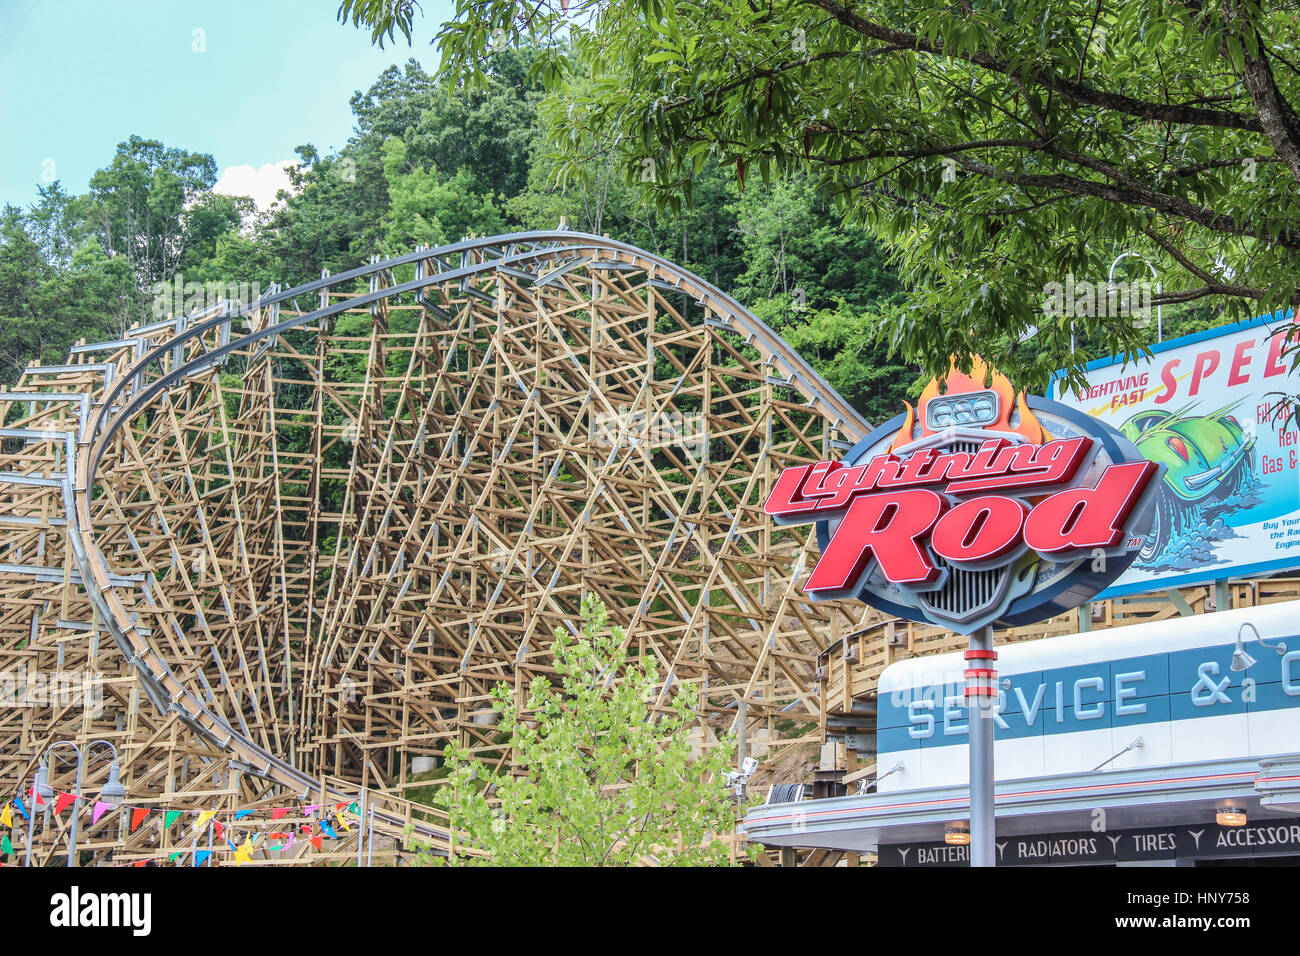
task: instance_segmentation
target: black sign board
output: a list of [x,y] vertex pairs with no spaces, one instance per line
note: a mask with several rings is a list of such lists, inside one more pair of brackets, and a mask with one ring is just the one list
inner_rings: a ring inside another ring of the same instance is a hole
[[[1260,855],[1300,854],[1300,818],[1262,822],[1239,827],[1225,827],[1210,823],[1107,832],[1062,833],[997,837],[997,864],[1003,866],[1114,864],[1120,862],[1154,862],[1178,858],[1215,859]],[[941,842],[880,845],[877,864],[883,866],[970,866],[969,846],[949,846]]]

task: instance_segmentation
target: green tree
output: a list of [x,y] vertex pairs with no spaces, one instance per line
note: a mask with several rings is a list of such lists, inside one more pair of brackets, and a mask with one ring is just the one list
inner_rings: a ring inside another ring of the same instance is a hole
[[786,342],[814,365],[831,386],[872,422],[879,424],[903,411],[903,402],[911,399],[917,388],[917,367],[900,363],[872,331],[874,326],[897,309],[898,305],[884,305],[877,311],[864,311],[840,302],[835,307],[795,311],[778,299],[757,308],[757,314],[775,328]]
[[479,194],[473,191],[474,181],[467,168],[462,168],[446,181],[435,169],[424,169],[408,163],[408,149],[400,138],[393,136],[382,147],[384,177],[388,186],[390,205],[383,219],[386,229],[386,253],[397,254],[408,251],[418,244],[433,246],[458,240],[466,234],[491,235],[507,228],[494,193]]
[[134,135],[119,145],[111,165],[96,172],[91,180],[90,207],[86,215],[107,256],[125,255],[134,270],[141,306],[153,284],[169,280],[183,267],[213,254],[218,237],[238,228],[251,203],[211,193],[218,174],[213,156],[165,147],[161,142]]
[[33,359],[56,364],[66,360],[68,347],[80,337],[95,339],[121,337],[131,318],[137,318],[134,276],[126,258],[106,256],[76,215],[85,203],[71,201],[55,184],[42,192],[42,199],[27,213],[11,204],[0,211],[0,379],[11,383]]
[[[431,166],[450,178],[463,170],[472,180],[472,189],[479,193],[497,193],[510,198],[523,190],[528,179],[531,146],[538,130],[537,107],[542,95],[537,83],[529,80],[532,50],[509,50],[493,56],[487,68],[485,89],[459,87],[443,82],[411,98],[421,108],[417,120],[406,129],[392,131],[406,141],[415,162]],[[388,108],[403,108],[402,100]]]
[[734,215],[741,242],[745,271],[737,280],[733,293],[747,301],[781,295],[798,298],[802,307],[821,308],[841,300],[859,308],[873,305],[897,290],[897,281],[885,264],[883,254],[869,232],[857,225],[844,223],[841,216],[818,195],[813,180],[798,171],[789,178],[769,184],[755,183],[742,191],[729,182],[732,199],[727,208]]
[[[882,235],[911,294],[885,333],[929,372],[942,373],[951,353],[966,358],[976,349],[1026,386],[1041,385],[1054,368],[1070,363],[1079,382],[1086,355],[1071,351],[1072,333],[1103,351],[1135,354],[1150,332],[1111,316],[1044,316],[1045,291],[1071,274],[1104,282],[1110,262],[1121,249],[1141,251],[1160,266],[1166,304],[1211,298],[1237,316],[1300,303],[1300,52],[1293,9],[1238,0],[1169,4],[1154,0],[1003,0],[955,5],[937,0],[891,0],[854,5],[838,0],[571,0],[457,0],[456,17],[437,34],[446,76],[477,76],[485,51],[505,40],[544,47],[535,71],[556,90],[573,74],[593,76],[592,89],[572,101],[585,130],[555,140],[576,165],[591,129],[603,131],[630,176],[651,158],[659,174],[643,188],[670,207],[689,199],[693,176],[709,161],[767,178],[804,168],[847,214]],[[411,5],[345,0],[342,8],[375,32],[412,31]]]
[[576,641],[558,627],[553,647],[557,685],[540,676],[530,685],[526,711],[521,714],[505,684],[495,688],[493,707],[500,715],[499,729],[517,764],[517,773],[492,770],[461,748],[447,751],[448,779],[435,798],[448,809],[452,828],[468,836],[468,848],[486,855],[457,855],[452,862],[500,865],[616,866],[651,861],[659,865],[725,865],[729,846],[715,837],[732,831],[735,810],[724,780],[734,750],[725,739],[695,758],[688,732],[699,725],[699,693],[691,686],[679,686],[664,715],[651,707],[661,681],[651,661],[628,660],[622,627],[609,627],[605,605],[590,595],[582,601],[583,630]]

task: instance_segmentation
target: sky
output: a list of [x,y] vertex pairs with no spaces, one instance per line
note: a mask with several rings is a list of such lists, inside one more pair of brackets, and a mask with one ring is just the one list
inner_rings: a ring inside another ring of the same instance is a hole
[[338,0],[0,0],[0,203],[27,206],[37,199],[37,185],[56,178],[69,193],[85,193],[92,173],[110,164],[117,144],[136,134],[191,151],[212,154],[221,174],[219,191],[254,196],[264,208],[282,177],[282,165],[296,159],[293,147],[310,142],[324,153],[343,147],[354,127],[349,101],[354,91],[367,89],[384,68],[414,56],[427,70],[435,67],[436,51],[427,43],[453,11],[452,0],[421,0],[411,47],[400,34],[382,50],[370,43],[369,31],[337,22]]

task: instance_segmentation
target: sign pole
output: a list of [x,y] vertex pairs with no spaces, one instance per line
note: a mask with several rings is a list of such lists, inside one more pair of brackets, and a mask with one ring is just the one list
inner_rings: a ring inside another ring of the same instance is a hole
[[992,626],[985,625],[971,634],[965,656],[967,662],[965,694],[969,718],[970,861],[972,867],[996,867],[994,807],[994,717],[998,691]]

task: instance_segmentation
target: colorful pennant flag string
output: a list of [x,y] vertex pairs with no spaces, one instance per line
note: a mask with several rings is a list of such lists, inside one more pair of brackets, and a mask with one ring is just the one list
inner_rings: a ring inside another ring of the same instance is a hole
[[[296,825],[301,834],[317,852],[323,848],[323,835],[333,840],[340,839],[339,829],[350,834],[352,829],[344,814],[360,815],[359,802],[336,802],[331,809],[328,805],[314,804],[303,807],[292,806],[245,808],[222,810],[163,810],[162,829],[166,831],[185,815],[196,814],[193,831],[200,834],[211,824],[214,836],[226,844],[237,866],[252,862],[252,854],[264,838],[266,852],[283,853],[293,847],[296,837],[293,827],[284,831],[243,833],[243,840],[218,818],[219,814],[233,814],[233,821],[243,820],[260,812],[269,812],[271,821],[277,821],[296,811],[307,820]],[[0,826],[13,829],[16,809],[22,818],[30,820],[30,814],[20,794],[0,805]],[[166,857],[172,864],[192,855],[192,866],[202,866],[212,858],[214,850],[192,848],[169,851]],[[130,832],[135,833],[149,816],[154,807],[123,808],[130,809]],[[68,792],[59,792],[53,804],[55,813],[60,814],[84,797]],[[104,815],[119,806],[96,798],[91,814],[92,823],[98,823]],[[10,833],[0,838],[0,856],[16,856]],[[47,803],[33,787],[31,794],[33,807],[45,807]],[[148,859],[116,864],[120,866],[145,866]],[[321,819],[311,821],[310,817],[321,812]]]

